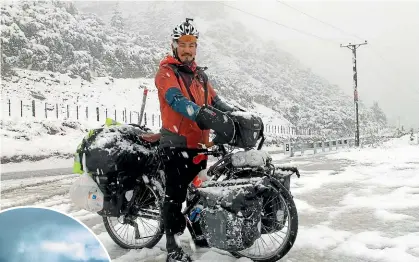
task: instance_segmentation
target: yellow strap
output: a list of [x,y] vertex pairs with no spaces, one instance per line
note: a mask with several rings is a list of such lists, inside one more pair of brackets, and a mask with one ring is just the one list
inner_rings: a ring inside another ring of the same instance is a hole
[[117,122],[110,118],[106,118],[105,125],[108,126],[117,125],[121,125],[121,123]]
[[81,165],[80,161],[79,156],[76,152],[74,159],[73,168],[73,173],[76,174],[83,174],[83,172],[81,168]]

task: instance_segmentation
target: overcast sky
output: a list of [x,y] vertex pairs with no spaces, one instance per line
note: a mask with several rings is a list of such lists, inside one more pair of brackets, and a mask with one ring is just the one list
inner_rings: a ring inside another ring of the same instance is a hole
[[346,32],[344,33],[282,4],[278,1],[271,0],[242,2],[228,1],[224,3],[255,15],[258,15],[281,24],[316,35],[322,39],[305,35],[267,21],[252,16],[228,7],[223,7],[237,18],[261,33],[269,35],[277,40],[281,48],[293,54],[303,63],[332,83],[338,85],[348,94],[353,95],[352,70],[352,52],[347,48],[341,48],[339,44],[361,43],[367,40],[369,44],[361,46],[357,49],[358,91],[360,98],[368,105],[372,105],[373,101],[377,101],[392,122],[397,125],[399,116],[401,124],[407,127],[419,128],[419,50],[419,1],[280,1]]
[[49,261],[60,262],[105,262],[110,261],[107,253],[97,240],[93,234],[78,222],[67,216],[57,212],[48,209],[31,207],[23,207],[0,212],[0,262],[24,262],[28,261],[37,262],[45,262]]

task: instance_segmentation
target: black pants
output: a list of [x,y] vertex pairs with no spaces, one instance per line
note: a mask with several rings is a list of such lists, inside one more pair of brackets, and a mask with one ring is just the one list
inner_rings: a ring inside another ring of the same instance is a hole
[[198,151],[191,149],[178,149],[165,148],[161,149],[163,162],[164,162],[164,169],[166,180],[166,191],[163,206],[163,220],[165,227],[165,231],[167,235],[173,235],[185,231],[186,221],[181,212],[182,208],[182,204],[186,199],[188,185],[189,185],[197,174],[207,166],[207,161],[203,160],[198,164],[193,164],[193,158],[198,155]]

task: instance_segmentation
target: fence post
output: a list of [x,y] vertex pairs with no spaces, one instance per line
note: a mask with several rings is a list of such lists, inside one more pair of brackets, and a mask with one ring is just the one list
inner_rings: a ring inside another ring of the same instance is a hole
[[45,102],[45,118],[47,118],[47,102]]
[[108,112],[106,107],[105,110],[105,117],[108,118]]
[[125,118],[125,122],[128,122],[127,116],[127,112],[125,107],[124,110]]
[[96,111],[97,119],[98,123],[100,121],[99,112],[99,107],[96,107]]
[[76,117],[78,121],[79,118],[79,107],[77,103],[76,108]]
[[[161,116],[158,117],[159,123],[159,128],[161,125]],[[419,136],[419,135],[418,134],[418,136]]]
[[114,115],[114,120],[117,121],[116,114],[116,110],[115,108]]
[[56,102],[56,114],[57,120],[59,115],[58,109],[58,105]]
[[11,116],[11,101],[12,100],[8,99],[8,106],[9,116]]
[[294,145],[291,141],[291,139],[289,139],[290,149],[290,157],[294,157],[295,146]]
[[21,104],[21,117],[23,117],[23,102],[21,99],[20,103],[21,101],[20,106]]
[[314,154],[317,154],[317,143],[319,142],[315,141],[313,143]]
[[140,122],[140,114],[141,113],[137,112],[137,119],[138,117],[137,121],[138,125]]
[[148,113],[144,112],[144,126],[147,126],[147,114]]
[[333,151],[332,150],[333,141],[329,141],[329,151]]
[[86,118],[88,121],[88,106],[86,106]]
[[132,112],[130,110],[130,123],[132,123]]
[[67,103],[66,107],[67,109],[67,119],[69,119],[69,106]]
[[154,114],[152,114],[152,126],[154,127],[155,122],[154,118]]
[[35,117],[35,100],[32,100],[32,116]]

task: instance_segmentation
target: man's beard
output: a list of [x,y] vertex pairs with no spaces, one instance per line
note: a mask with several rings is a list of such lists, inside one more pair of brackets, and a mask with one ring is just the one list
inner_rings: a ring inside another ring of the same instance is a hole
[[182,63],[186,65],[190,65],[193,61],[194,59],[191,55],[187,55],[189,56],[184,57]]

